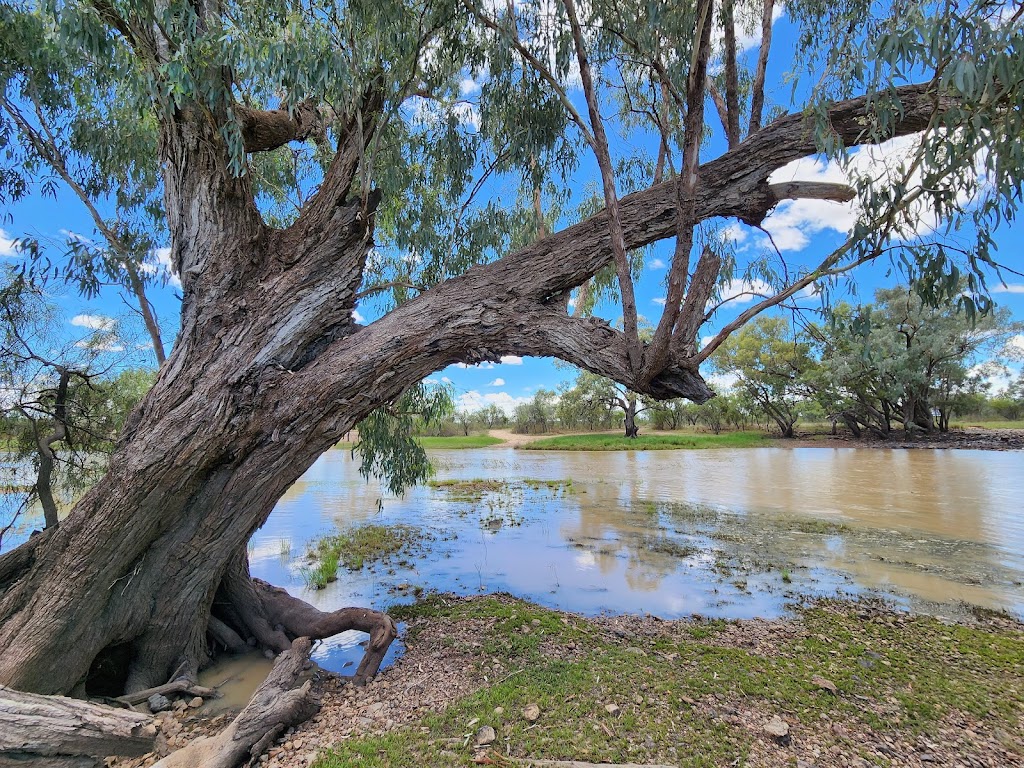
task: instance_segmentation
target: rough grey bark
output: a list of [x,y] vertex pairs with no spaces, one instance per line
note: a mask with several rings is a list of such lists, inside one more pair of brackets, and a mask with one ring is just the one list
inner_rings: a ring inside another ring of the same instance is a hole
[[[393,400],[412,384],[453,362],[477,362],[511,354],[558,357],[655,398],[687,397],[699,402],[712,396],[687,351],[673,348],[662,370],[645,382],[637,382],[622,333],[598,321],[570,317],[561,298],[612,260],[607,222],[603,213],[431,289],[368,326],[354,324],[351,315],[372,236],[373,195],[358,201],[348,197],[362,151],[355,131],[342,132],[339,149],[320,189],[290,228],[276,231],[261,221],[247,179],[232,176],[221,136],[206,114],[182,109],[164,126],[163,151],[168,222],[184,292],[180,335],[153,388],[132,415],[117,445],[109,471],[60,526],[0,559],[0,684],[47,693],[70,691],[83,680],[97,657],[115,647],[129,651],[122,687],[131,692],[162,684],[183,664],[192,671],[206,660],[211,612],[241,638],[274,637],[260,616],[289,608],[247,579],[245,544],[290,485],[330,446],[375,408]],[[698,220],[724,215],[758,223],[780,198],[767,179],[772,171],[816,149],[803,115],[777,120],[725,156],[703,165],[694,207]],[[627,249],[674,235],[677,199],[674,180],[620,200],[620,216]],[[893,131],[901,135],[924,128],[939,98],[917,86],[900,89],[904,110]],[[834,130],[847,145],[861,140],[865,98],[837,104],[831,112]],[[301,637],[312,617],[288,612],[296,626],[283,625],[283,638]],[[387,624],[378,617],[373,627],[384,637]],[[337,616],[322,625],[330,629],[343,625]]]
[[142,755],[152,750],[156,732],[147,715],[127,710],[119,710],[74,699],[25,693],[0,687],[0,766],[102,766],[104,757],[114,755],[130,757]]

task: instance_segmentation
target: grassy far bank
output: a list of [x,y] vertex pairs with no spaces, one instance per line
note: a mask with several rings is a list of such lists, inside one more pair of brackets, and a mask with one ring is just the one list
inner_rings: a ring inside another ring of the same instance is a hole
[[466,449],[487,447],[503,443],[502,439],[488,435],[472,435],[468,436],[458,436],[446,437],[424,436],[417,437],[416,441],[426,449]]
[[[641,617],[580,618],[502,596],[463,599],[435,595],[422,602],[390,611],[408,624],[409,656],[391,674],[403,674],[403,665],[436,668],[440,679],[456,669],[472,678],[439,714],[420,709],[393,730],[349,737],[317,760],[315,768],[472,765],[475,757],[495,765],[528,765],[528,759],[711,766],[735,765],[792,766],[803,760],[816,765],[893,766],[911,764],[960,764],[966,754],[979,758],[964,764],[1019,765],[1024,761],[1024,635],[1019,624],[1001,617],[985,619],[977,626],[951,626],[932,618],[898,614],[871,602],[825,602],[799,610],[796,620],[775,622],[663,621]],[[495,728],[494,744],[474,755],[473,739],[483,725]],[[763,728],[776,715],[788,725],[789,737],[776,739]],[[523,713],[528,704],[538,704],[540,717],[533,723]]]
[[761,432],[724,432],[718,435],[697,433],[642,435],[634,439],[627,438],[622,435],[604,433],[561,436],[541,439],[526,444],[520,447],[526,450],[610,451],[615,450],[662,450],[673,449],[738,448],[752,447],[764,444],[771,436]]

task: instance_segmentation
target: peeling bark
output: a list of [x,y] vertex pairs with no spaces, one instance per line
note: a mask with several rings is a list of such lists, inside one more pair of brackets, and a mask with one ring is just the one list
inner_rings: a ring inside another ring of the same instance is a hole
[[119,710],[70,698],[43,696],[0,687],[0,766],[101,766],[105,756],[114,755],[132,757],[142,755],[152,750],[156,732],[147,715],[126,710]]

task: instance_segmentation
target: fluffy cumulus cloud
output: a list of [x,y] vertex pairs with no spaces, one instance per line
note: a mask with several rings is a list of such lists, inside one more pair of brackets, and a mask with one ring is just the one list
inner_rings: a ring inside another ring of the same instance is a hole
[[731,302],[738,304],[748,303],[757,298],[772,296],[775,292],[768,283],[757,279],[749,281],[734,279],[720,289],[719,303]]
[[738,375],[732,372],[716,374],[707,377],[707,383],[714,391],[723,391],[732,389],[738,383]]
[[661,259],[656,258],[647,263],[647,267],[652,270],[660,270],[666,268],[666,262]]
[[0,228],[0,257],[11,257],[18,256],[20,250],[17,246],[16,240],[6,231]]
[[365,323],[365,318],[357,309],[353,309],[351,313],[352,320],[357,323],[361,324]]
[[456,408],[461,412],[470,412],[477,411],[492,405],[497,405],[508,415],[512,415],[517,406],[529,402],[530,397],[514,397],[506,392],[481,393],[473,389],[460,395],[456,403]]
[[992,288],[990,292],[995,293],[1024,294],[1024,284],[1020,283],[1010,283],[1006,284],[1001,284]]
[[1024,361],[1024,334],[1017,334],[1009,339],[1006,344],[1004,350],[1004,354],[1012,359]]
[[501,364],[512,365],[523,365],[523,358],[519,356],[509,355],[507,356],[502,356],[500,359]]
[[[826,162],[818,158],[810,157],[794,161],[773,173],[769,180],[773,183],[803,181],[848,184],[857,179],[871,179],[875,185],[892,185],[903,180],[905,175],[903,169],[919,150],[921,134],[914,134],[895,138],[880,145],[866,145],[851,154],[846,169],[833,161]],[[859,205],[857,200],[846,203],[801,199],[781,202],[763,222],[763,226],[771,235],[776,247],[782,252],[803,250],[814,235],[828,231],[844,235],[850,232],[859,214]],[[899,234],[905,239],[926,236],[940,226],[927,202],[920,202],[911,206],[906,214],[906,223]],[[921,182],[921,172],[917,171],[907,177],[907,187],[912,188]],[[964,189],[957,202],[962,205],[969,205],[971,191]],[[761,238],[756,245],[770,246]],[[977,166],[979,174],[982,166],[980,162]]]
[[150,254],[152,261],[143,265],[141,270],[148,275],[155,276],[173,286],[174,288],[181,289],[182,285],[180,278],[174,270],[171,261],[171,249],[167,247],[154,249]]
[[499,377],[489,383],[488,386],[493,387],[499,387],[505,385],[505,380]]
[[114,330],[115,323],[114,319],[103,315],[79,314],[71,318],[70,322],[73,325],[95,331],[109,332]]

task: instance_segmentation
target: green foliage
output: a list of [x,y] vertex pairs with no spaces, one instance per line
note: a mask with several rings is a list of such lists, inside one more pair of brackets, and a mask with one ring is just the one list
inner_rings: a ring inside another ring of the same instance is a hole
[[837,307],[824,327],[810,329],[819,344],[821,358],[827,362],[811,383],[827,412],[843,411],[867,428],[885,435],[894,421],[909,430],[947,430],[952,413],[965,411],[975,400],[981,383],[979,374],[971,374],[971,367],[982,354],[995,354],[1018,329],[1004,309],[979,318],[951,304],[933,308],[905,287],[876,291],[876,303],[855,309],[844,306]]
[[423,446],[413,435],[417,422],[430,424],[452,414],[454,407],[450,390],[445,387],[432,387],[419,383],[403,394],[395,404],[375,411],[358,425],[359,440],[351,451],[360,456],[360,473],[365,477],[374,476],[382,480],[390,493],[400,495],[409,487],[426,481],[432,473],[432,468]]
[[812,348],[808,341],[796,338],[791,324],[786,318],[778,316],[761,316],[731,336],[716,352],[712,358],[715,369],[723,373],[732,373],[738,376],[738,384],[761,411],[777,425],[783,436],[792,437],[799,416],[801,400],[808,396],[808,389],[804,382],[807,376],[813,376],[816,363],[812,357]]
[[0,389],[5,394],[0,407],[0,426],[5,448],[13,460],[5,464],[0,485],[11,490],[0,499],[0,539],[24,510],[39,500],[45,509],[69,500],[91,485],[106,468],[108,455],[127,416],[152,385],[154,374],[148,370],[124,369],[114,373],[118,359],[124,357],[116,322],[103,323],[85,338],[66,340],[56,336],[58,310],[41,287],[19,272],[7,268],[0,286]]
[[513,431],[522,434],[537,434],[549,431],[556,424],[556,411],[555,407],[556,393],[542,388],[537,391],[531,401],[516,407],[513,417]]
[[367,564],[384,561],[399,553],[419,546],[432,537],[429,533],[413,526],[368,524],[355,527],[336,535],[326,536],[318,540],[311,546],[308,557],[316,564],[300,570],[308,588],[322,589],[335,580],[339,565],[353,571],[362,570]]

